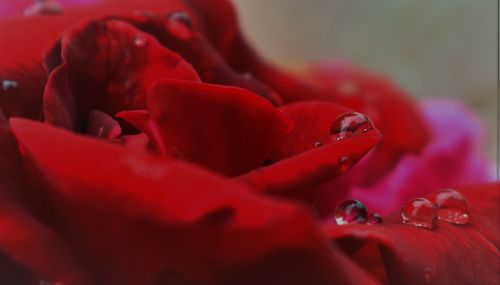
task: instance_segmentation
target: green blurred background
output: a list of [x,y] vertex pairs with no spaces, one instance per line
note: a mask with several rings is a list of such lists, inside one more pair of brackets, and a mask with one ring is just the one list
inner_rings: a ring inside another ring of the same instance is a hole
[[369,69],[379,71],[390,77],[415,97],[429,97],[446,96],[460,98],[478,113],[485,122],[489,133],[487,150],[491,158],[496,157],[497,108],[497,0],[310,0],[233,0],[238,10],[242,27],[248,39],[268,59],[278,64],[294,66],[332,56],[346,58]]

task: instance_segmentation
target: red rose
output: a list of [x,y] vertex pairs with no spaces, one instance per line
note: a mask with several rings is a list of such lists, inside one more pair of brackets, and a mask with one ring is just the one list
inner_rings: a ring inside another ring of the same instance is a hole
[[[0,108],[0,284],[377,284],[382,283],[413,284],[495,284],[499,279],[498,184],[459,188],[469,201],[471,220],[467,225],[458,226],[439,221],[433,231],[402,224],[397,213],[384,217],[384,224],[370,225],[362,224],[334,225],[331,217],[335,203],[349,196],[354,187],[368,187],[387,177],[408,154],[417,155],[430,144],[431,135],[415,103],[403,95],[401,90],[381,77],[349,66],[327,71],[318,69],[312,78],[298,78],[269,65],[251,50],[240,34],[233,8],[224,0],[180,0],[118,1],[106,0],[94,5],[76,5],[55,16],[40,16],[44,9],[30,7],[29,17],[11,17],[0,22]],[[348,170],[376,145],[369,158],[356,169]],[[357,90],[341,88],[344,83],[355,82]],[[357,93],[345,98],[341,93],[345,91]]]

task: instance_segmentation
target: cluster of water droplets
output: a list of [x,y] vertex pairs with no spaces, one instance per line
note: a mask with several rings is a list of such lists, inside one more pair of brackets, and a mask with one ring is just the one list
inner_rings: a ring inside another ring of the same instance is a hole
[[436,228],[435,227],[436,220],[441,220],[452,224],[463,225],[467,224],[469,220],[469,207],[466,198],[460,193],[452,189],[443,189],[437,191],[431,195],[429,199],[421,198],[414,198],[405,203],[401,209],[401,219],[404,224],[430,229]]
[[368,211],[364,204],[358,200],[352,199],[348,200],[345,200],[339,203],[336,207],[334,213],[334,219],[337,225],[354,224],[369,224],[367,225],[379,224],[383,222],[381,216],[377,213],[368,214]]
[[[436,220],[441,220],[452,224],[463,225],[467,224],[469,220],[469,207],[466,198],[460,193],[452,189],[443,189],[437,191],[431,195],[429,199],[419,197],[411,199],[404,204],[400,213],[402,223],[413,226],[429,229],[435,228],[436,224]],[[370,225],[383,223],[383,218],[377,213],[373,213],[369,214],[365,205],[358,200],[352,199],[342,201],[336,206],[333,217],[337,225],[354,224],[366,224]]]

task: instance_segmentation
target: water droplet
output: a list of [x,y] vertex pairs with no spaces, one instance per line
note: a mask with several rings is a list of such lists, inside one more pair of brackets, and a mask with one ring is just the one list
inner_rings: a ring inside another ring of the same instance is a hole
[[321,147],[322,145],[323,144],[319,141],[317,141],[314,143],[314,147]]
[[401,217],[403,223],[406,224],[429,229],[433,229],[435,221],[437,217],[437,211],[435,206],[432,202],[427,199],[423,198],[414,198],[405,203],[402,208],[400,213]]
[[377,213],[373,213],[369,215],[367,220],[366,223],[367,224],[371,225],[376,224],[381,224],[383,221],[382,217]]
[[338,204],[335,210],[334,215],[335,220],[338,225],[348,224],[355,223],[361,224],[366,222],[367,212],[366,208],[363,203],[357,200],[345,200]]
[[190,16],[185,12],[174,12],[169,15],[167,20],[166,27],[167,31],[176,37],[183,40],[190,40],[193,36],[193,31],[192,22]]
[[23,14],[25,16],[50,15],[58,15],[63,13],[63,10],[61,6],[54,0],[36,0],[35,3],[24,9]]
[[137,34],[134,39],[134,45],[138,47],[143,47],[147,45],[147,39],[145,35],[141,34]]
[[370,119],[366,116],[360,113],[354,112],[349,112],[341,115],[336,119],[331,128],[330,132],[332,139],[336,140],[340,140],[346,138],[366,132],[374,128],[373,124]]
[[16,81],[10,80],[2,80],[2,89],[6,91],[11,88],[14,89],[18,87],[18,83]]
[[343,173],[347,172],[351,167],[352,166],[352,162],[350,158],[346,156],[343,156],[339,158],[339,162],[340,172]]
[[431,198],[436,206],[437,210],[438,219],[451,223],[463,225],[468,223],[469,219],[469,207],[466,198],[460,193],[452,189],[444,189],[434,193]]

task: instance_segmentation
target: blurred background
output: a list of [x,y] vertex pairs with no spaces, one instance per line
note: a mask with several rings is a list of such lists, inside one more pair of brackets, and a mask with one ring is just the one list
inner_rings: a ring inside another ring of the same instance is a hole
[[294,66],[328,57],[343,57],[368,69],[381,72],[397,82],[400,86],[416,97],[430,97],[445,96],[459,98],[476,111],[485,123],[489,134],[486,150],[493,160],[496,156],[497,149],[496,136],[498,127],[497,112],[497,0],[437,0],[433,1],[393,0],[233,0],[238,10],[241,24],[245,34],[252,44],[268,59],[279,65]]

